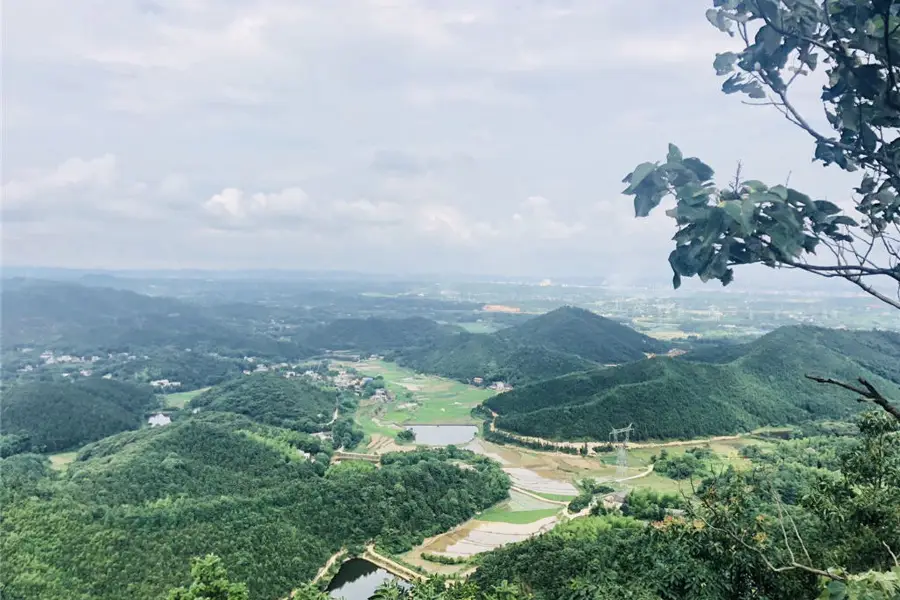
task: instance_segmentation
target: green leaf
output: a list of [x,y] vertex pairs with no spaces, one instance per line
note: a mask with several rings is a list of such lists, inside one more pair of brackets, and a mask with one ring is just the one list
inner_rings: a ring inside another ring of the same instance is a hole
[[720,206],[728,216],[740,225],[742,222],[742,218],[743,210],[742,212],[741,202],[734,200],[722,202]]
[[682,164],[693,172],[702,183],[709,180],[713,177],[714,173],[713,169],[695,157],[690,157],[682,161]]
[[777,185],[767,190],[772,194],[776,195],[784,201],[787,201],[789,196],[789,191],[785,186],[781,185]]
[[675,145],[670,142],[668,146],[667,161],[669,163],[679,163],[683,160],[683,156],[681,150]]
[[816,200],[814,204],[817,210],[827,215],[831,215],[840,213],[841,209],[833,203],[825,200]]
[[751,98],[756,99],[764,99],[766,95],[765,91],[759,82],[752,80],[745,83],[741,86],[741,90]]
[[748,180],[743,182],[742,181],[742,186],[748,188],[752,192],[764,192],[768,190],[768,186],[764,183],[760,181],[756,180]]
[[717,53],[713,65],[717,75],[721,76],[733,72],[738,56],[735,52],[725,52],[723,53]]
[[628,190],[633,190],[649,175],[656,169],[656,163],[645,162],[638,165],[633,172],[628,175],[625,180],[630,183],[629,188],[625,192],[629,194]]

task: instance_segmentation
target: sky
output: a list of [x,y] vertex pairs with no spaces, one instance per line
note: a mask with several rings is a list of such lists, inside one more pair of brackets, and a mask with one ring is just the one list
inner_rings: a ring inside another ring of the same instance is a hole
[[[664,159],[669,141],[712,165],[724,181],[741,159],[746,177],[790,185],[837,202],[854,181],[839,171],[811,164],[812,143],[771,108],[744,105],[740,97],[723,95],[712,65],[715,53],[734,48],[734,42],[705,21],[709,0],[226,0],[6,0],[3,7],[2,264],[85,268],[328,269],[400,273],[443,272],[551,276],[587,274],[626,279],[656,273],[667,279],[673,222],[661,213],[637,220],[620,180],[640,162]],[[814,123],[822,117],[814,79],[794,99]]]

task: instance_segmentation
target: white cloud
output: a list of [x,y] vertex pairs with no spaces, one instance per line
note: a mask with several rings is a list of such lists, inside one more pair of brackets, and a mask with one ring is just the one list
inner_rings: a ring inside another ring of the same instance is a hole
[[[347,266],[370,260],[374,268],[541,271],[627,267],[644,259],[664,266],[673,225],[664,217],[635,221],[629,200],[620,196],[622,176],[639,162],[660,158],[671,140],[689,154],[713,158],[715,169],[730,169],[739,157],[753,178],[781,180],[793,169],[791,181],[819,196],[847,188],[846,180],[808,165],[813,149],[803,134],[790,133],[777,113],[742,106],[737,98],[722,96],[711,66],[713,55],[734,43],[705,22],[708,0],[547,0],[519,3],[502,0],[349,0],[303,3],[292,0],[143,0],[136,2],[13,0],[4,4],[4,107],[4,259],[20,263],[122,266],[156,260],[184,266],[251,266],[278,262],[283,267]],[[813,93],[798,104],[820,113]],[[144,246],[144,254],[122,248],[129,244]]]
[[113,183],[116,169],[116,158],[111,154],[107,154],[92,159],[70,158],[52,169],[33,169],[3,184],[1,193],[4,206],[15,205],[21,202],[40,195],[63,191],[67,189],[90,187],[107,187]]

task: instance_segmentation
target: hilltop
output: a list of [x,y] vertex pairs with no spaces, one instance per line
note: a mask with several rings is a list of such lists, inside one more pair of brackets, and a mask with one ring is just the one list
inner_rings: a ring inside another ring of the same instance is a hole
[[400,350],[391,355],[399,364],[422,371],[462,380],[480,377],[488,381],[505,381],[513,385],[532,383],[570,373],[595,368],[600,364],[626,362],[645,358],[645,353],[663,352],[667,349],[665,344],[609,319],[583,309],[566,306],[492,334],[478,334],[462,333],[442,337],[428,345]]
[[97,378],[87,378],[76,381],[42,382],[15,384],[5,389],[0,407],[0,423],[2,427],[2,453],[9,454],[27,451],[42,452],[57,452],[74,448],[119,432],[139,427],[143,423],[147,412],[159,404],[151,388]]
[[544,347],[553,350],[577,355],[584,359],[598,363],[622,363],[644,358],[646,353],[662,353],[669,349],[665,343],[640,333],[631,328],[587,310],[571,306],[564,306],[497,333],[498,336],[521,344]]
[[260,373],[240,377],[216,386],[193,398],[187,408],[208,411],[228,412],[246,416],[260,423],[309,432],[319,431],[331,420],[339,400],[338,391],[317,386],[301,378],[287,378],[273,373]]
[[851,380],[863,376],[888,390],[900,377],[900,336],[881,332],[842,332],[806,327],[786,327],[734,350],[728,361],[713,363],[663,357],[570,375],[530,385],[488,399],[485,404],[500,414],[496,424],[499,428],[542,438],[607,440],[609,429],[633,422],[636,427],[635,438],[681,438],[734,433],[762,426],[797,423],[812,419],[846,417],[860,409],[850,393],[811,382],[802,376],[807,373]]

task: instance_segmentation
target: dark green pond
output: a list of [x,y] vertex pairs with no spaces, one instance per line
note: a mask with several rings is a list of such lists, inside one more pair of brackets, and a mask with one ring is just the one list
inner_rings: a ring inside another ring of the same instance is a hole
[[384,582],[394,579],[394,576],[370,562],[363,559],[355,558],[344,563],[327,588],[331,598],[342,598],[346,600],[368,600],[372,597],[379,586]]

